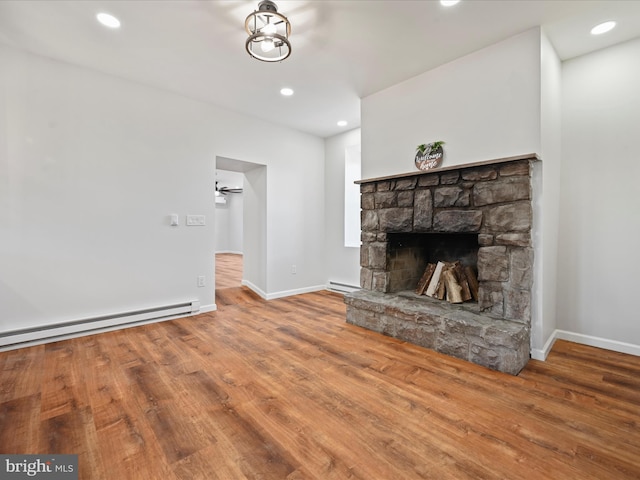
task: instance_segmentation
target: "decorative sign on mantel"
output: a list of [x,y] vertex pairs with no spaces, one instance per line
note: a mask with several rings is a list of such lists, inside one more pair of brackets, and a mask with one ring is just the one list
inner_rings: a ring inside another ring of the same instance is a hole
[[443,149],[444,141],[437,141],[427,144],[421,144],[417,146],[417,150],[415,158],[415,165],[420,170],[427,170],[439,167],[441,165],[443,157]]

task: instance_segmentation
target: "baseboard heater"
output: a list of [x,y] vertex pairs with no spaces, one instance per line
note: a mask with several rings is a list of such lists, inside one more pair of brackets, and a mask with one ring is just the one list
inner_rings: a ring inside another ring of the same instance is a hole
[[159,321],[185,314],[197,313],[200,309],[200,301],[192,301],[181,303],[136,310],[60,323],[33,327],[0,333],[0,349],[17,348],[35,342],[39,343],[55,341],[61,337],[71,336],[78,333],[86,333],[114,327],[126,327],[144,322]]
[[328,290],[342,293],[349,293],[360,290],[360,287],[355,286],[343,283],[335,282],[330,280],[327,286]]

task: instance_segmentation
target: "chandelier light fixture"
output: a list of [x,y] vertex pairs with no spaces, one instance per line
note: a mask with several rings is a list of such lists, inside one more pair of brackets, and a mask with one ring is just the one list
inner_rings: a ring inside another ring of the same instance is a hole
[[287,58],[291,52],[291,46],[289,40],[291,30],[291,26],[287,18],[283,15],[278,13],[276,4],[272,1],[268,0],[263,0],[257,5],[259,9],[248,15],[245,21],[245,28],[249,36],[246,41],[246,50],[253,57],[259,60],[267,62],[278,62]]

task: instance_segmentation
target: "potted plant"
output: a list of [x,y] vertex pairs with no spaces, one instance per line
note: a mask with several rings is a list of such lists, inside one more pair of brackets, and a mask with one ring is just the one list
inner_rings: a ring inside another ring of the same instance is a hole
[[418,145],[415,160],[415,165],[420,170],[426,170],[438,167],[441,164],[443,156],[443,149],[444,141],[438,141],[427,144],[422,144]]

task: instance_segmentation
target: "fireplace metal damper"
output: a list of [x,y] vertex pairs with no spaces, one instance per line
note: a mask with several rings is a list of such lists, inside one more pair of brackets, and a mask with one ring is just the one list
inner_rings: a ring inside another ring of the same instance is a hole
[[[529,360],[532,291],[534,267],[532,239],[534,230],[533,219],[534,184],[531,177],[539,161],[535,154],[414,173],[360,181],[362,217],[361,290],[345,295],[348,322],[510,374],[517,374]],[[427,262],[455,259],[475,266],[478,276],[478,302],[455,305],[412,293]]]

